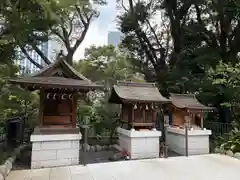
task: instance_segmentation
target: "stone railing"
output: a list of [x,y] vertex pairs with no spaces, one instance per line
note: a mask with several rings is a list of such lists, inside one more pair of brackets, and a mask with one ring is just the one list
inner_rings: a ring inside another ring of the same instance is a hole
[[19,147],[14,150],[12,156],[7,159],[4,164],[0,165],[0,180],[4,180],[7,177],[11,170],[13,166],[14,161],[15,163],[16,158],[21,152],[21,151],[27,147],[27,145],[20,145]]
[[236,158],[240,160],[240,152],[233,153],[231,150],[227,150],[227,151],[223,149],[219,148],[215,148],[214,151],[216,153],[224,154],[228,156]]

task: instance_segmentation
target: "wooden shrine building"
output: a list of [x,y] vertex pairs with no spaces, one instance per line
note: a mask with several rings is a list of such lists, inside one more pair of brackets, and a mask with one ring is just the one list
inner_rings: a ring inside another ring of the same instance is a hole
[[139,83],[135,82],[125,82],[121,81],[113,86],[111,94],[109,101],[111,103],[121,104],[121,120],[123,123],[127,123],[129,128],[137,129],[152,128],[155,126],[156,116],[156,111],[159,106],[164,103],[169,103],[170,101],[162,96],[157,88],[154,83],[147,83],[143,82]]
[[19,85],[27,90],[33,91],[38,90],[40,97],[40,101],[38,118],[39,124],[34,130],[33,134],[31,135],[30,140],[32,143],[31,168],[43,168],[60,166],[75,165],[79,164],[79,159],[80,141],[82,137],[80,130],[76,127],[77,115],[76,111],[77,109],[77,99],[84,98],[85,94],[90,91],[101,87],[95,84],[78,72],[62,58],[59,59],[39,72],[35,74],[16,79],[10,80],[11,83]]
[[31,91],[39,90],[40,98],[39,116],[38,117],[40,127],[62,128],[65,127],[76,128],[76,116],[77,100],[79,96],[83,95],[89,91],[101,87],[91,82],[89,79],[88,79],[78,72],[71,66],[62,58],[60,58],[54,63],[48,66],[39,72],[33,75],[27,76],[17,79],[12,80],[9,82],[20,85],[21,87]]
[[186,117],[190,117],[188,118],[190,125],[190,127],[197,128],[203,128],[203,124],[204,112],[211,112],[215,109],[213,107],[209,107],[202,104],[196,99],[195,95],[191,94],[170,94],[170,100],[172,103],[169,109],[170,109],[171,115],[172,115],[170,125],[173,126],[183,128],[186,121]]
[[209,136],[211,135],[211,131],[203,127],[203,120],[205,112],[211,112],[215,109],[212,107],[208,107],[200,103],[193,94],[170,94],[170,99],[172,103],[169,107],[168,111],[171,113],[170,122],[170,126],[167,127],[166,136],[166,143],[170,150],[177,153],[177,154],[189,156],[187,155],[194,155],[207,154],[210,152],[209,143]]

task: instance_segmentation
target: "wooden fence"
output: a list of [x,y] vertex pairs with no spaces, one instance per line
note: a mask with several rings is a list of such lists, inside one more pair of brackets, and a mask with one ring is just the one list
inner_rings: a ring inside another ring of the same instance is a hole
[[212,121],[207,121],[205,122],[204,123],[204,127],[211,130],[212,132],[212,136],[215,137],[221,136],[225,134],[230,132],[233,128],[233,125],[230,123],[224,123]]

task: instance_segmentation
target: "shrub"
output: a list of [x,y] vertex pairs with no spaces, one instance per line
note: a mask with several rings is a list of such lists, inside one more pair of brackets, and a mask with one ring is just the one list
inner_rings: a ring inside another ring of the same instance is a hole
[[220,148],[226,150],[230,150],[235,153],[238,152],[240,152],[240,132],[238,128],[235,128],[227,134],[225,136],[220,138]]

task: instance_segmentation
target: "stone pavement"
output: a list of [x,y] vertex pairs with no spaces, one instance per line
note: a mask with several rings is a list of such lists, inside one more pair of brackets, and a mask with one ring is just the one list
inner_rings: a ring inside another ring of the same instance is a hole
[[145,179],[154,180],[193,180],[240,180],[240,160],[228,156],[216,154],[211,154],[209,155],[204,155],[185,157],[173,157],[166,159],[155,159],[141,160],[125,161],[105,163],[90,164],[84,167],[83,165],[65,167],[31,170],[12,171],[7,178],[7,180],[136,180],[147,180]]

